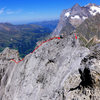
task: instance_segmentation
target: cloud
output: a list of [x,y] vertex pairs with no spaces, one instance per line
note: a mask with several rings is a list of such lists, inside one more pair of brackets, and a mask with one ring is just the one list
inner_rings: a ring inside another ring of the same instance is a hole
[[6,12],[7,15],[14,14],[18,14],[22,12],[22,10],[20,10],[12,11],[11,9],[7,9]]
[[0,14],[4,13],[5,8],[1,8],[0,10]]
[[5,13],[9,15],[10,14],[14,14],[14,12],[12,11],[8,11]]

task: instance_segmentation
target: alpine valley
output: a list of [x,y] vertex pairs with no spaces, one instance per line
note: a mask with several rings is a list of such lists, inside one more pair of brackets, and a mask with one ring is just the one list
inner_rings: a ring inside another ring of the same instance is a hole
[[32,52],[32,51],[35,47],[36,46],[36,42],[40,41],[44,39],[49,35],[50,35],[50,34],[56,26],[56,24],[59,22],[55,20],[51,20],[53,21],[46,21],[44,26],[43,22],[34,23],[28,24],[17,25],[13,25],[9,23],[0,23],[0,52],[4,50],[5,47],[7,47],[18,50],[21,58],[22,57],[23,57],[29,53]]

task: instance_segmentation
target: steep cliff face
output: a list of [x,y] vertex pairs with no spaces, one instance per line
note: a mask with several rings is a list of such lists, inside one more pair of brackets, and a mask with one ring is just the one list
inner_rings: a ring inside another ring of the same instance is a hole
[[66,29],[66,33],[68,34],[78,27],[79,25],[87,19],[92,17],[93,16],[94,16],[99,13],[100,15],[100,6],[99,6],[95,4],[89,4],[85,6],[82,6],[82,7],[78,4],[75,5],[71,8],[63,10],[63,12],[61,14],[59,22],[57,28],[54,30],[53,35],[59,35],[59,34],[64,32],[62,31]]
[[80,43],[85,46],[89,48],[90,47],[96,44],[96,43],[100,43],[100,14],[98,14],[90,18],[85,20],[79,27],[77,27],[75,32],[78,33],[78,34],[80,38]]
[[56,28],[53,32],[52,34],[53,36],[58,35],[62,32],[60,31],[65,28],[66,30],[67,35],[68,34],[75,29],[74,26],[70,25],[72,24],[70,23],[68,18],[63,15],[66,13],[66,10],[63,10],[63,12],[61,14],[59,22]]
[[97,15],[90,18],[86,20],[78,27],[77,27],[76,31],[77,29],[77,33],[80,33],[88,40],[95,36],[97,36],[98,39],[100,39],[100,14],[97,14]]

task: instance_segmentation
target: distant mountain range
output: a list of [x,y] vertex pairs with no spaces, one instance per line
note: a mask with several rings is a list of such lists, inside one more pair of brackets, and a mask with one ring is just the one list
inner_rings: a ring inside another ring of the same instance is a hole
[[6,47],[11,47],[9,48],[17,49],[19,52],[21,56],[22,57],[23,57],[27,54],[33,50],[36,45],[36,42],[46,38],[52,31],[51,29],[41,26],[33,24],[29,24],[17,25],[13,25],[9,23],[0,23],[0,51],[1,51]]
[[51,29],[52,32],[56,27],[59,21],[60,20],[51,20],[49,21],[45,21],[30,23],[32,24],[39,25],[43,27]]
[[100,13],[100,6],[99,6],[95,4],[90,4],[92,3],[89,4],[82,7],[78,4],[75,5],[71,8],[63,10],[62,14],[61,14],[59,23],[56,29],[54,30],[53,35],[59,35],[59,34],[64,32],[68,34],[74,30],[81,24],[83,24],[81,23],[85,21],[83,20],[85,20],[92,17],[93,16],[94,16],[98,13]]

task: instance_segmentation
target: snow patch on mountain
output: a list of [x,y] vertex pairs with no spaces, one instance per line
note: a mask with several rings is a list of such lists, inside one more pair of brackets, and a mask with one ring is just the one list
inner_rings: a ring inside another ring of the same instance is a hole
[[71,17],[71,19],[80,19],[80,16],[78,15],[74,15],[76,16]]
[[91,6],[90,9],[90,11],[89,11],[91,15],[95,16],[97,13],[100,13],[100,5],[99,7],[95,6]]
[[84,19],[84,20],[88,18],[88,17],[83,16],[82,18]]
[[68,13],[65,13],[65,16],[69,17],[70,16],[70,12],[66,12]]

